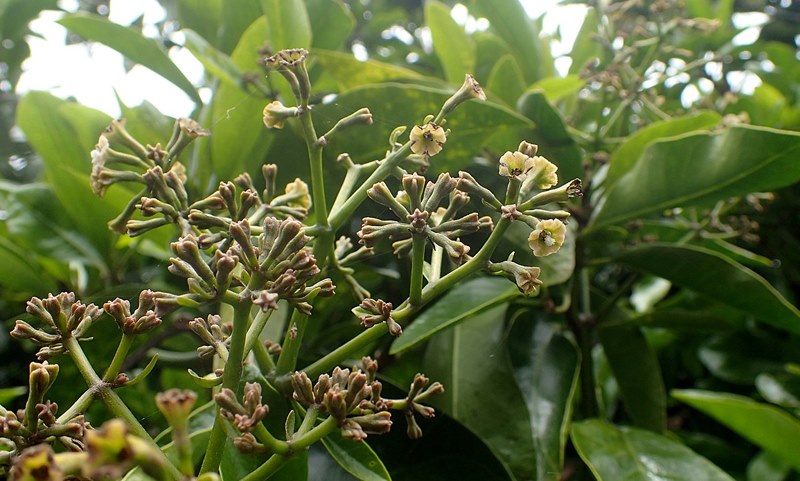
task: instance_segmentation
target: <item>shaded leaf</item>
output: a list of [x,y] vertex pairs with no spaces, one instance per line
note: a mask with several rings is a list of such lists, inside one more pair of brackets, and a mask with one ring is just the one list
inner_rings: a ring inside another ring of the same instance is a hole
[[540,72],[542,60],[541,44],[538,37],[539,33],[534,24],[518,0],[496,0],[491,2],[474,2],[473,6],[476,12],[489,20],[492,31],[501,38],[509,45],[511,52],[517,59],[518,64],[523,73],[527,83],[531,83],[537,80],[542,76]]
[[599,35],[600,21],[596,9],[589,7],[587,11],[586,15],[579,31],[575,39],[570,56],[572,62],[569,69],[569,74],[580,74],[582,70],[591,59],[600,59],[603,53],[603,47],[597,40],[597,35]]
[[685,481],[734,481],[730,476],[713,464],[690,449],[670,438],[647,431],[634,428],[619,428],[600,420],[591,419],[572,424],[571,438],[580,456],[587,464],[598,481],[660,481],[665,479]]
[[229,56],[218,50],[205,39],[197,33],[188,29],[181,30],[186,40],[185,47],[201,62],[208,73],[235,87],[240,87],[240,81],[242,77],[242,73]]
[[[218,33],[218,39],[214,46],[223,52],[228,53],[232,52],[247,28],[263,14],[261,0],[249,0],[227,1],[222,0],[222,11]],[[262,43],[269,37],[263,36]]]
[[475,46],[471,37],[467,35],[463,27],[455,22],[450,13],[450,7],[436,0],[426,1],[424,9],[425,21],[431,33],[433,44],[433,48],[444,70],[444,76],[447,81],[454,84],[461,84],[465,75],[473,73],[475,64]]
[[281,49],[300,48],[310,49],[312,36],[308,14],[303,0],[261,0],[263,12],[267,19],[269,26],[269,38],[273,52]]
[[182,28],[192,30],[209,42],[215,44],[217,40],[217,36],[223,5],[223,0],[177,0],[177,18]]
[[492,69],[486,84],[486,90],[490,91],[505,102],[508,106],[515,106],[518,99],[525,89],[526,85],[516,61],[512,55],[508,54],[501,57],[497,62]]
[[382,461],[366,442],[358,442],[342,438],[341,431],[338,430],[322,439],[323,444],[330,455],[341,467],[355,478],[361,481],[381,481],[392,480]]
[[315,56],[318,49],[336,50],[343,45],[356,25],[356,20],[348,7],[340,0],[306,0],[307,9],[310,23],[310,28],[313,33],[312,46]]

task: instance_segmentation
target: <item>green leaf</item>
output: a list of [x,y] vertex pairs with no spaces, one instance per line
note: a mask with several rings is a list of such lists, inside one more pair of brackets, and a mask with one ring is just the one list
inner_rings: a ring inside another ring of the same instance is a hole
[[573,74],[565,77],[552,76],[539,80],[531,86],[530,90],[536,91],[537,90],[542,92],[548,102],[553,103],[576,93],[587,83],[577,75]]
[[338,430],[322,439],[323,444],[330,455],[341,467],[355,478],[361,481],[390,481],[391,477],[379,457],[366,442],[356,442],[342,437],[341,432]]
[[560,332],[553,331],[534,362],[532,376],[531,397],[528,402],[537,461],[537,481],[560,481],[564,462],[564,451],[569,430],[573,400],[578,385],[579,361],[580,354],[574,343]]
[[[218,40],[214,45],[220,50],[225,53],[231,53],[247,28],[263,14],[261,0],[248,0],[226,1],[222,0],[222,4],[221,21],[218,30]],[[262,42],[269,37],[263,36]]]
[[779,457],[769,452],[762,452],[751,460],[747,467],[747,481],[784,481],[791,471],[791,467],[787,464]]
[[467,35],[463,27],[455,22],[450,13],[450,7],[436,0],[431,0],[425,3],[424,12],[426,25],[430,28],[434,50],[443,68],[446,80],[451,83],[460,85],[463,81],[465,74],[470,74],[474,72],[476,47],[471,37]]
[[668,479],[678,481],[734,481],[731,477],[719,468],[687,447],[670,438],[647,431],[634,428],[619,428],[600,420],[592,419],[572,424],[571,438],[580,456],[587,464],[598,481],[659,481]]
[[117,51],[132,61],[148,68],[180,88],[193,100],[199,104],[203,103],[195,88],[175,64],[170,60],[165,51],[161,49],[157,41],[144,37],[138,32],[130,28],[116,24],[100,16],[81,14],[72,14],[64,17],[58,22],[72,32],[91,41],[99,42]]
[[303,0],[261,0],[262,9],[269,25],[271,46],[274,51],[293,48],[310,48],[312,38],[309,17]]
[[517,59],[518,64],[523,73],[527,83],[531,83],[542,77],[541,72],[542,55],[539,34],[534,23],[528,16],[521,3],[517,0],[497,0],[490,2],[474,2],[473,7],[478,14],[488,19],[490,23],[491,30],[508,44],[512,53]]
[[531,479],[536,471],[536,459],[527,407],[515,380],[502,340],[504,335],[503,306],[497,306],[433,338],[429,344],[425,357],[424,371],[433,380],[442,382],[446,387],[445,392],[431,401],[434,406],[458,421],[482,439],[508,471],[518,479]]
[[488,309],[507,302],[520,295],[519,291],[513,283],[504,278],[490,277],[479,277],[469,281],[459,284],[416,318],[393,343],[390,350],[390,354],[397,354],[415,346],[439,332],[452,327]]
[[177,18],[180,25],[183,29],[191,29],[208,41],[213,43],[217,41],[217,34],[220,24],[220,19],[222,14],[223,0],[177,0]]
[[306,0],[307,10],[310,23],[310,28],[313,33],[312,46],[315,56],[318,49],[336,50],[342,46],[352,32],[356,25],[356,20],[347,5],[340,0]]
[[609,167],[605,182],[606,188],[614,184],[634,166],[646,148],[654,142],[698,131],[708,131],[718,124],[721,119],[720,115],[715,112],[708,111],[653,123],[643,128],[632,135],[614,151],[609,161]]
[[572,61],[569,70],[569,74],[580,74],[582,70],[591,59],[601,59],[603,52],[603,48],[596,36],[600,34],[600,21],[595,8],[588,8],[586,15],[573,45],[572,50],[569,56]]
[[664,432],[666,426],[666,393],[657,356],[644,335],[641,329],[634,327],[622,327],[602,328],[602,323],[598,335],[607,359],[619,387],[621,396],[627,413],[637,426],[658,433]]
[[350,53],[322,50],[315,50],[312,57],[334,78],[343,93],[356,87],[385,82],[391,80],[421,78],[421,75],[414,71],[406,68],[374,60],[359,61]]
[[517,101],[524,91],[526,85],[516,61],[512,55],[508,54],[500,58],[494,66],[490,74],[485,88],[496,95],[505,102],[508,106],[515,106]]
[[716,252],[704,248],[685,245],[650,244],[627,251],[617,257],[620,262],[669,280],[678,285],[690,289],[745,312],[769,324],[791,332],[800,333],[800,312],[763,278],[748,268]]
[[754,192],[775,190],[792,184],[800,180],[800,163],[796,162],[800,146],[800,133],[748,126],[736,126],[714,134],[697,134],[655,143],[645,150],[628,172],[624,175],[606,192],[604,201],[595,212],[591,229],[614,224],[660,212],[665,209],[712,203],[716,201]]
[[796,409],[800,408],[800,377],[794,375],[783,373],[770,374],[766,373],[761,373],[755,379],[755,385],[758,392],[766,401],[787,408]]
[[185,46],[203,65],[207,72],[235,87],[239,87],[241,82],[242,74],[237,65],[233,62],[229,56],[218,50],[214,47],[204,38],[192,30],[184,29],[182,31],[186,39]]
[[23,395],[27,393],[27,387],[23,386],[17,386],[15,387],[9,387],[0,389],[0,405],[7,404]]
[[797,447],[800,442],[800,421],[784,411],[770,405],[756,402],[749,398],[737,395],[697,390],[673,390],[672,396],[682,402],[689,405],[710,416],[756,445],[778,456],[785,462],[796,469],[800,469],[800,459],[797,455]]

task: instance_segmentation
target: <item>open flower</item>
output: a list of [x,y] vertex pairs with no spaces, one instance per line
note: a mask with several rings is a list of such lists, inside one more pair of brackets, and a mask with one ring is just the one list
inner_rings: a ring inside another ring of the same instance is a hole
[[263,120],[266,127],[279,129],[283,128],[285,121],[289,118],[298,116],[299,111],[297,107],[287,107],[277,100],[266,105],[263,111]]
[[507,152],[499,159],[499,175],[506,177],[513,177],[519,180],[524,180],[527,176],[528,172],[534,168],[535,164],[535,158],[530,157],[519,151],[511,152]]
[[550,255],[558,251],[563,244],[566,236],[566,227],[561,221],[554,219],[549,219],[538,222],[535,230],[530,234],[528,240],[529,245],[535,256],[541,257]]
[[429,122],[423,126],[414,126],[410,134],[411,145],[411,149],[414,154],[423,155],[430,157],[440,152],[447,139],[445,130],[440,126],[432,122]]
[[532,167],[530,170],[528,177],[528,183],[540,190],[548,189],[554,186],[558,183],[558,177],[556,173],[558,168],[556,165],[548,161],[545,157],[539,156],[532,156]]

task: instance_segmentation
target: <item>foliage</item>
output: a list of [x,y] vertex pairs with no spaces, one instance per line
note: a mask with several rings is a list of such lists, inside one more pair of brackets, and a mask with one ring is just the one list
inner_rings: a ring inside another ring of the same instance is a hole
[[[209,1],[164,2],[181,28],[183,44],[207,69],[203,86],[192,86],[170,60],[164,45],[97,15],[71,14],[59,21],[77,35],[108,45],[174,83],[196,101],[195,123],[164,118],[152,105],[121,106],[126,123],[42,92],[28,93],[17,108],[17,122],[44,163],[40,181],[0,183],[4,218],[0,225],[0,313],[46,347],[38,353],[61,365],[31,363],[30,376],[14,381],[31,387],[20,415],[9,409],[4,426],[42,427],[15,439],[19,448],[56,434],[67,448],[97,447],[86,469],[61,447],[2,452],[0,464],[28,468],[50,466],[52,476],[103,467],[124,446],[131,454],[110,474],[134,479],[191,477],[202,471],[238,479],[411,479],[786,480],[800,477],[792,440],[798,437],[800,330],[797,218],[800,136],[797,48],[779,27],[792,24],[791,7],[722,1],[588,2],[578,37],[566,57],[552,57],[561,34],[545,35],[543,19],[529,20],[518,0],[465,2],[470,16],[488,19],[488,29],[467,29],[450,15],[453,2]],[[150,305],[158,321],[115,300],[104,315],[65,296],[31,302],[43,323],[19,313],[26,298],[64,290],[88,303],[137,297],[146,286],[140,305]],[[742,44],[733,20],[738,10],[763,8],[776,18],[754,43]],[[319,267],[284,290],[266,260],[289,259],[287,252]],[[315,393],[308,382],[336,367],[359,365],[353,372],[333,371],[340,386]],[[85,313],[40,334],[56,304]],[[119,151],[93,172],[88,155],[105,155],[104,137]],[[90,427],[119,416],[133,425],[129,434],[112,421],[99,431]],[[2,391],[4,406],[24,401],[19,390]],[[746,72],[762,82],[751,91],[736,83]],[[550,180],[543,155],[558,166],[559,189]],[[389,408],[404,414],[384,436]],[[464,100],[481,95],[466,72],[481,82],[486,101]],[[59,400],[62,415],[43,407],[46,399]],[[572,178],[583,179],[584,195],[557,206],[579,192]],[[540,255],[564,235],[563,245],[554,255]],[[305,217],[304,235],[284,238]],[[350,54],[355,45],[370,57],[362,62]],[[334,399],[350,392],[347,412]],[[441,384],[426,388],[421,372]],[[451,224],[436,219],[449,207]],[[213,92],[203,104],[198,87]],[[365,248],[351,248],[358,235]],[[0,8],[22,8],[12,0]]]

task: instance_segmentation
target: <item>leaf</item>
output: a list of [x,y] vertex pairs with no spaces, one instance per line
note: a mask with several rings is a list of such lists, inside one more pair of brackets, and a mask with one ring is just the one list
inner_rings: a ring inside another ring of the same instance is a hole
[[465,74],[473,74],[475,63],[475,54],[476,48],[473,40],[466,33],[463,27],[455,22],[450,13],[450,7],[436,0],[431,0],[425,3],[424,11],[425,23],[430,30],[432,38],[434,51],[443,68],[446,80],[451,83],[460,85],[463,81]]
[[614,151],[609,161],[609,168],[604,185],[608,187],[612,185],[633,167],[646,148],[655,141],[699,131],[707,131],[717,125],[721,119],[720,115],[715,112],[708,111],[679,117],[653,123],[643,128],[632,135]]
[[671,288],[671,283],[667,280],[652,276],[648,276],[635,283],[632,287],[632,292],[629,299],[631,304],[637,313],[642,313],[652,310],[655,305],[666,297]]
[[356,25],[356,20],[348,7],[340,0],[306,0],[307,10],[310,23],[310,28],[313,33],[312,46],[315,56],[318,49],[336,50],[342,46],[352,32]]
[[159,46],[157,41],[144,37],[138,32],[130,28],[116,24],[100,16],[83,14],[70,14],[57,21],[72,32],[91,41],[99,42],[117,51],[132,61],[150,69],[184,91],[190,98],[198,104],[203,103],[196,90],[192,84]]
[[525,89],[525,82],[516,61],[512,55],[508,54],[501,57],[494,66],[490,74],[485,88],[496,95],[505,102],[508,106],[515,106],[517,101]]
[[479,277],[459,284],[416,318],[393,343],[390,350],[391,355],[397,354],[415,346],[439,332],[457,325],[492,307],[503,304],[521,295],[513,283],[504,278],[490,277]]
[[458,421],[482,439],[508,471],[519,479],[531,479],[536,471],[535,451],[525,402],[515,381],[506,350],[502,344],[504,307],[499,306],[485,312],[454,328],[438,335],[430,342],[425,356],[424,371],[433,380],[442,382],[446,387],[446,392],[432,400],[433,405]]
[[561,100],[562,98],[570,96],[576,93],[587,83],[577,75],[573,74],[565,77],[552,76],[539,80],[531,86],[530,90],[535,91],[541,91],[544,95],[547,101],[551,103]]
[[800,312],[763,278],[748,268],[716,252],[704,248],[686,245],[650,244],[627,251],[617,257],[620,262],[663,278],[745,312],[769,324],[791,332],[800,333]]
[[281,49],[300,48],[308,49],[311,45],[312,33],[309,18],[303,0],[261,0],[263,12],[267,19],[270,32],[269,37],[272,49],[276,51]]
[[21,396],[27,393],[28,388],[24,386],[17,386],[13,387],[0,388],[0,405],[7,404]]
[[390,481],[391,477],[379,457],[366,442],[357,442],[343,438],[339,429],[332,434],[323,438],[322,442],[331,457],[347,472],[360,481]]
[[747,481],[784,481],[791,471],[791,466],[787,465],[780,457],[768,452],[761,452],[751,460],[747,467]]
[[572,440],[580,456],[587,464],[598,481],[660,481],[664,480],[687,481],[734,481],[731,477],[709,461],[673,439],[644,430],[633,428],[619,428],[598,419],[591,419],[573,424],[571,434]]
[[622,223],[628,220],[643,217],[670,208],[706,204],[753,192],[776,190],[800,181],[800,164],[796,160],[800,147],[800,133],[748,126],[736,126],[718,133],[689,135],[652,144],[638,158],[635,164],[606,192],[604,201],[595,212],[590,229]]
[[572,50],[569,56],[572,61],[569,70],[569,74],[580,74],[582,70],[591,59],[600,59],[603,53],[603,48],[600,42],[597,41],[597,37],[600,33],[600,23],[596,9],[591,7],[586,10],[586,15],[573,45]]
[[339,85],[339,89],[343,92],[362,86],[385,82],[391,80],[420,78],[422,76],[414,71],[406,68],[374,60],[359,61],[350,53],[322,50],[315,50],[312,55],[315,60],[334,78]]
[[554,330],[534,362],[532,376],[532,395],[528,402],[537,461],[537,481],[560,481],[564,462],[564,452],[570,425],[573,399],[578,386],[579,362],[580,353],[574,343],[561,333]]
[[[222,6],[221,19],[218,31],[218,40],[214,44],[216,48],[225,53],[231,53],[239,41],[246,29],[263,14],[261,0],[249,0],[227,1],[222,0]],[[263,46],[263,41],[269,37],[265,36],[261,38]]]
[[784,411],[770,405],[756,402],[749,398],[732,394],[695,390],[675,390],[671,393],[674,398],[703,412],[763,449],[776,455],[795,469],[800,469],[800,459],[797,455],[797,448],[800,442],[800,421]]
[[229,56],[213,47],[210,43],[197,33],[185,28],[182,32],[186,38],[185,46],[203,65],[207,72],[235,87],[240,87],[242,73]]
[[636,426],[659,433],[666,429],[666,393],[658,359],[640,328],[634,327],[622,327],[602,328],[602,323],[598,335],[607,359],[618,385],[626,411]]
[[474,2],[473,7],[478,14],[488,19],[492,31],[506,42],[510,48],[511,53],[516,57],[518,64],[524,75],[527,84],[537,80],[542,76],[540,72],[542,59],[540,48],[539,33],[531,20],[518,0],[496,0],[491,2]]
[[796,409],[800,408],[800,377],[784,373],[769,374],[767,373],[761,373],[755,379],[755,385],[758,392],[766,401],[787,408]]
[[190,29],[196,32],[202,37],[213,44],[217,41],[217,34],[220,24],[220,19],[222,14],[223,0],[177,0],[177,19],[180,26],[184,29]]

